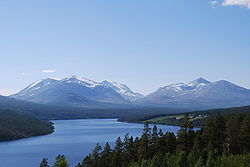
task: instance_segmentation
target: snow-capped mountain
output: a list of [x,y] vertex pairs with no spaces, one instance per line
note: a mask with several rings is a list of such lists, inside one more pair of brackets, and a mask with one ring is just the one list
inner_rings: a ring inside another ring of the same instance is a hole
[[128,88],[129,87],[124,84],[122,84],[112,81],[108,81],[106,80],[100,83],[103,84],[101,85],[112,88],[114,90],[126,99],[130,101],[134,101],[144,97],[143,95],[139,93],[135,93]]
[[52,85],[58,81],[58,79],[46,78],[48,79],[39,80],[33,83],[27,87],[16,94],[12,95],[12,97],[16,98],[28,95],[29,96],[31,96],[29,97],[36,95],[33,93],[37,92],[40,92],[43,88],[50,87],[48,86]]
[[197,79],[187,84],[181,83],[171,84],[167,86],[159,88],[157,91],[147,96],[146,98],[150,98],[154,97],[158,98],[159,96],[172,97],[180,96],[185,94],[196,90],[211,83],[211,82],[208,81],[202,78]]
[[211,83],[212,82],[205,80],[207,79],[201,78],[199,78],[187,84],[187,86],[191,88],[192,89],[196,89],[200,87],[204,86]]
[[215,82],[211,82],[201,78],[193,81],[187,84],[182,83],[174,84],[159,88],[157,91],[138,101],[141,103],[145,103],[158,105],[162,105],[172,107],[194,108],[201,109],[217,108],[224,107],[233,107],[237,106],[250,105],[250,90],[236,85],[227,81],[223,81],[223,80]]
[[74,106],[83,106],[94,105],[104,103],[123,104],[127,104],[131,100],[137,99],[143,95],[141,95],[133,92],[125,85],[114,82],[102,81],[104,82],[98,82],[84,78],[76,76],[72,76],[62,79],[55,79],[49,78],[37,81],[33,83],[28,87],[13,95],[10,96],[17,99],[43,104],[46,104]]
[[137,105],[180,108],[205,109],[250,105],[250,90],[236,85],[230,82],[222,80],[221,81],[211,82],[203,78],[197,79],[187,84],[183,83],[171,84],[167,86],[159,88],[158,90],[144,97],[144,96],[129,89],[126,85],[111,81],[106,81],[98,82],[84,78],[75,76],[71,76],[63,79],[58,79],[48,78],[33,83],[29,86],[18,93],[11,96],[12,97],[18,99],[42,104],[46,104],[63,106],[86,107],[102,107],[104,106],[109,107],[114,104],[124,105],[127,106],[133,104]]

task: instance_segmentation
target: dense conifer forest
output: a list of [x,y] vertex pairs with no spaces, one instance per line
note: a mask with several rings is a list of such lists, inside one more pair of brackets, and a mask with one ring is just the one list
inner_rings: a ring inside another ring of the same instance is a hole
[[[194,131],[193,128],[193,124],[188,114],[185,114],[185,116],[181,123],[181,128],[177,134],[170,132],[163,133],[161,130],[158,130],[156,125],[151,129],[148,123],[144,123],[144,129],[141,137],[132,138],[127,134],[122,140],[119,136],[113,149],[111,147],[108,143],[104,146],[97,144],[92,153],[85,157],[82,162],[77,165],[77,167],[250,167],[250,113],[239,113],[225,116],[219,114],[206,120],[205,124],[200,130]],[[68,167],[69,165],[65,156],[59,154],[53,167]],[[48,167],[47,159],[43,159],[39,167]]]
[[0,110],[0,141],[6,141],[24,138],[35,136],[43,135],[52,133],[54,129],[52,123],[48,121],[44,121],[40,120],[27,116],[22,115],[15,112],[10,111],[6,110]]

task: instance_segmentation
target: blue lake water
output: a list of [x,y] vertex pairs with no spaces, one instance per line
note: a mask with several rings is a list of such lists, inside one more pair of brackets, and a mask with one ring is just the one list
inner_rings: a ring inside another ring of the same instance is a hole
[[[75,167],[77,163],[81,162],[84,157],[89,154],[96,144],[98,142],[103,145],[108,141],[112,145],[119,136],[123,138],[127,132],[131,136],[140,136],[142,132],[143,126],[142,124],[131,123],[117,122],[116,119],[83,119],[79,120],[58,120],[54,121],[55,131],[54,133],[49,135],[29,138],[8,142],[0,142],[0,167],[37,167],[41,161],[44,157],[48,158],[50,165],[53,164],[55,157],[59,154],[65,155],[70,164],[71,167]],[[180,127],[163,125],[158,125],[158,128],[163,130],[165,133],[166,131],[177,132]]]

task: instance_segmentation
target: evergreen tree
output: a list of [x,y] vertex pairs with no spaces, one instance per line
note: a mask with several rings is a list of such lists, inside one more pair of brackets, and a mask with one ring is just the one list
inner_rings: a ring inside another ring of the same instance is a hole
[[164,164],[165,166],[163,167],[176,167],[177,164],[176,163],[179,157],[179,156],[175,154],[167,153],[165,156],[164,160]]
[[47,158],[43,158],[42,162],[40,163],[39,167],[49,167],[48,163],[48,159]]
[[150,161],[148,160],[142,160],[140,167],[149,167],[150,165]]
[[92,155],[91,155],[93,159],[93,163],[94,161],[93,166],[93,167],[97,167],[98,165],[99,158],[100,156],[100,152],[102,149],[102,148],[98,142],[97,144],[93,151],[92,150]]
[[219,113],[218,113],[215,118],[211,119],[209,119],[206,123],[204,127],[204,132],[203,134],[206,141],[209,146],[210,146],[209,151],[216,150],[218,150],[218,154],[221,155],[224,151],[226,139],[226,131],[225,120],[223,116]]
[[124,161],[123,166],[128,166],[128,164],[134,160],[136,155],[136,150],[134,141],[132,135],[130,138],[128,135],[127,133],[124,139],[124,147],[123,145],[124,152],[123,157]]
[[160,149],[160,145],[158,144],[160,144],[159,140],[158,129],[156,125],[155,124],[152,130],[152,132],[151,143],[152,147],[150,151],[151,151],[150,155],[151,153],[150,157],[153,157],[155,153],[156,154],[159,153]]
[[189,152],[192,148],[194,137],[193,124],[190,117],[188,113],[186,113],[183,118],[181,124],[181,128],[178,132],[178,136],[179,148],[184,151],[187,152]]
[[141,137],[139,150],[139,154],[138,157],[140,162],[144,159],[145,159],[149,158],[150,154],[150,147],[151,135],[149,125],[147,121],[144,125],[143,133]]
[[123,161],[122,160],[123,143],[122,144],[121,139],[119,136],[117,140],[116,139],[116,144],[114,150],[112,154],[111,167],[115,167],[122,166]]
[[204,167],[204,161],[202,157],[200,157],[198,161],[195,163],[194,167]]
[[206,167],[215,167],[216,165],[216,159],[215,155],[213,151],[210,151],[206,162]]
[[155,155],[152,159],[150,163],[149,167],[163,167],[163,163],[164,163],[163,159],[158,155]]
[[176,162],[176,167],[188,167],[188,162],[186,153],[182,151],[182,152],[179,153],[178,158]]
[[200,156],[204,156],[204,151],[203,151],[206,146],[204,143],[204,139],[202,137],[202,132],[204,131],[200,130],[198,132],[197,130],[195,137],[192,150],[191,151],[189,155],[188,156],[189,162],[191,167],[193,167],[198,160],[199,160]]
[[99,164],[101,164],[98,166],[107,167],[110,165],[111,157],[111,151],[112,151],[110,146],[108,142],[107,142],[101,154],[100,160]]
[[53,167],[69,167],[69,164],[66,159],[64,155],[58,155],[56,158],[56,162],[55,162]]
[[242,123],[241,124],[240,132],[239,133],[239,137],[240,149],[242,153],[246,153],[250,152],[250,114],[246,115]]
[[94,162],[93,163],[94,159],[93,161],[92,156],[90,153],[89,155],[85,157],[82,163],[82,166],[80,167],[92,167]]
[[140,145],[140,141],[139,137],[136,137],[134,141],[135,155],[133,158],[134,161],[137,162],[139,161],[139,155]]
[[237,114],[239,115],[233,115],[228,117],[226,124],[226,129],[227,127],[226,133],[227,137],[226,141],[228,145],[228,152],[233,154],[237,154],[240,153],[239,147],[240,149],[239,142],[239,135],[241,124],[243,120],[243,115],[241,114]]
[[174,153],[176,151],[177,143],[176,137],[174,133],[172,132],[167,132],[164,137],[166,143],[165,145],[165,149],[166,147],[165,153],[169,153],[167,152]]

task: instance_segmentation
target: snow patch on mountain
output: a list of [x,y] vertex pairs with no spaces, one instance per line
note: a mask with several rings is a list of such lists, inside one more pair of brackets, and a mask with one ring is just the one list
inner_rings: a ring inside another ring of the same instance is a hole
[[64,79],[61,80],[61,82],[72,83],[78,84],[84,86],[91,88],[93,88],[97,86],[100,86],[100,83],[94,81],[86,78],[75,76],[72,76],[68,77]]
[[192,88],[196,89],[200,87],[204,86],[211,83],[211,82],[206,80],[203,78],[199,78],[187,84],[187,86]]
[[10,97],[16,98],[14,97],[22,96],[27,94],[28,96],[32,96],[35,94],[30,93],[36,90],[38,90],[42,88],[46,87],[53,84],[58,81],[60,80],[57,79],[47,78],[45,79],[39,80],[33,83],[26,88],[16,94],[15,94]]
[[26,88],[17,93],[13,95],[11,95],[11,97],[18,98],[26,96],[30,97],[35,95],[47,89],[49,89],[55,84],[60,84],[58,83],[65,84],[74,84],[89,88],[93,90],[97,88],[97,89],[102,87],[105,88],[111,89],[123,97],[125,100],[134,101],[138,99],[143,97],[143,95],[138,93],[135,93],[128,88],[125,84],[121,84],[113,81],[110,81],[106,80],[101,82],[97,82],[89,79],[73,75],[62,79],[46,78],[48,79],[39,80],[33,83]]
[[170,85],[163,87],[162,86],[159,90],[152,94],[158,93],[162,94],[162,95],[170,97],[174,97],[176,96],[185,94],[191,91],[194,91],[198,89],[211,83],[211,82],[208,81],[202,78],[199,78],[187,84],[183,83],[170,84]]
[[145,96],[141,95],[143,94],[135,93],[128,88],[129,87],[124,84],[121,84],[114,81],[107,80],[103,81],[100,83],[104,86],[112,88],[114,90],[122,96],[127,100],[132,101],[134,101],[143,97]]
[[202,78],[193,81],[187,84],[182,83],[174,84],[159,88],[159,89],[151,94],[140,100],[140,102],[149,103],[174,107],[177,106],[181,106],[185,108],[191,107],[204,109],[226,107],[233,107],[237,106],[250,105],[250,90],[239,86],[227,81],[223,80],[212,82],[206,80]]

